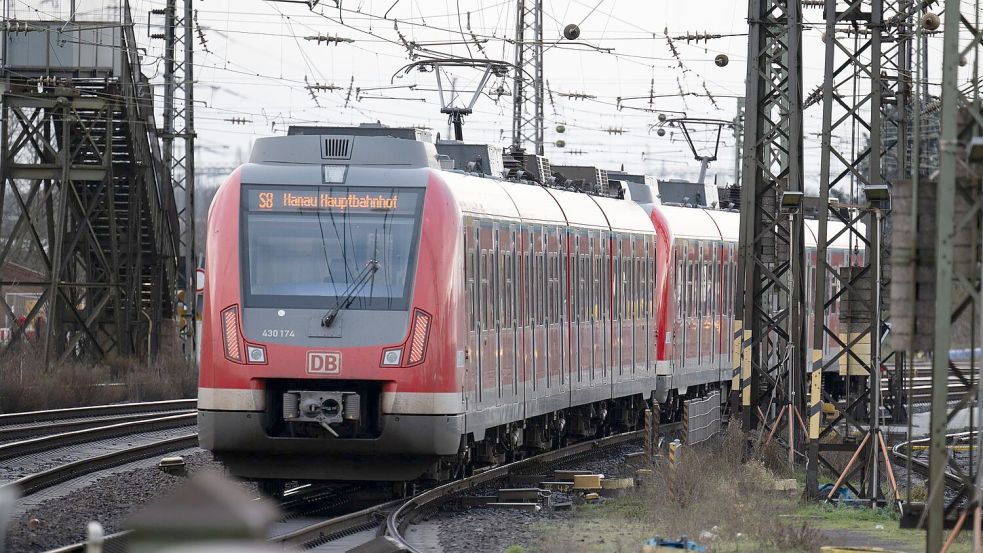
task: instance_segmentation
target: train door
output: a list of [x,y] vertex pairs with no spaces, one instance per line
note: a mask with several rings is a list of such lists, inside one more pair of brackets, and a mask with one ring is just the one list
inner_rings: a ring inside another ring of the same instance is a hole
[[580,246],[578,254],[578,311],[579,321],[577,331],[579,341],[577,348],[579,360],[578,371],[579,382],[581,389],[587,389],[591,384],[591,377],[593,369],[593,330],[592,321],[594,305],[592,299],[592,289],[593,275],[592,264],[593,244],[595,239],[592,231],[580,231]]
[[643,303],[644,333],[646,337],[645,360],[644,358],[646,376],[650,376],[655,374],[657,347],[656,330],[654,314],[656,305],[657,283],[655,273],[655,261],[656,253],[655,236],[646,237],[644,267],[646,278],[646,285],[643,289]]
[[[568,254],[569,272],[569,298],[570,304],[568,309],[569,317],[568,325],[569,347],[569,379],[571,392],[578,392],[585,387],[585,376],[586,360],[583,352],[586,340],[583,335],[584,313],[586,306],[584,295],[586,283],[586,273],[583,261],[588,241],[587,236],[581,231],[568,229],[569,243],[572,248]],[[579,403],[579,399],[572,399],[573,404]]]
[[633,315],[631,310],[633,287],[634,249],[633,245],[634,237],[630,235],[624,235],[621,241],[622,254],[621,273],[621,289],[622,295],[620,307],[622,311],[620,330],[621,352],[622,362],[617,381],[622,382],[628,380],[633,371],[634,359]]
[[[547,287],[546,260],[544,243],[545,237],[542,225],[536,225],[531,228],[531,254],[532,266],[530,274],[531,282],[531,308],[532,344],[530,356],[532,395],[537,403],[548,391],[546,384],[548,345],[546,325]],[[540,405],[536,410],[537,414],[543,412],[544,408]]]
[[612,386],[620,373],[622,364],[621,349],[621,337],[620,333],[621,323],[621,288],[622,284],[621,271],[621,261],[620,236],[612,233],[609,243],[611,261],[609,271],[609,296],[610,300],[609,311],[608,339],[610,343],[609,350],[609,375],[607,380]]
[[501,303],[499,333],[499,362],[501,374],[500,390],[503,404],[511,404],[516,402],[518,389],[518,383],[516,366],[515,281],[516,270],[515,235],[515,225],[507,225],[503,223],[499,228],[498,258],[499,266],[498,272],[500,285],[498,289]]
[[687,285],[687,352],[686,363],[691,371],[697,370],[699,362],[699,254],[699,241],[687,241],[686,255]]
[[634,356],[633,361],[633,374],[636,380],[646,369],[646,365],[648,342],[646,331],[643,300],[648,283],[646,275],[646,265],[648,257],[647,246],[647,236],[635,236],[633,243],[634,254],[633,275],[633,294],[632,299]]
[[523,419],[527,416],[529,402],[532,398],[533,386],[531,361],[532,343],[532,312],[534,297],[531,276],[531,246],[532,236],[531,229],[527,224],[518,228],[516,236],[516,275],[514,285],[515,316],[516,322],[516,370],[518,382],[518,400],[523,406]]
[[479,250],[476,246],[478,239],[478,229],[473,219],[469,217],[464,220],[465,246],[465,261],[464,266],[467,295],[465,303],[465,314],[468,327],[465,361],[465,393],[466,409],[474,403],[480,401],[480,387],[478,383],[479,332],[481,327],[478,315],[480,310],[478,302],[479,294],[477,278],[477,269],[480,258]]
[[[564,302],[562,296],[565,292],[565,287],[562,282],[562,268],[565,261],[562,256],[564,249],[557,227],[545,227],[544,234],[546,269],[545,273],[547,302],[546,309],[547,358],[547,383],[548,393],[551,399],[558,399],[564,388],[565,383],[564,370],[565,330],[563,326],[564,318],[562,312]],[[555,409],[563,406],[552,405],[550,409]]]
[[673,272],[674,276],[673,289],[676,310],[672,328],[672,334],[674,358],[674,374],[680,374],[685,363],[686,329],[685,319],[686,311],[686,293],[685,250],[682,240],[676,240],[673,249]]
[[708,241],[703,248],[704,262],[703,260],[704,276],[703,291],[704,297],[702,318],[704,351],[704,366],[710,368],[717,368],[716,355],[717,350],[715,345],[717,334],[713,318],[715,303],[714,299],[716,294],[715,246]]
[[730,335],[727,297],[730,292],[729,281],[729,246],[723,242],[717,246],[718,256],[718,263],[715,269],[718,275],[718,285],[716,289],[716,302],[718,307],[714,314],[714,320],[719,328],[716,339],[719,381],[725,378],[724,372],[729,368],[729,362],[726,354],[728,350]]
[[493,225],[489,222],[483,221],[478,224],[478,274],[479,290],[478,299],[479,309],[478,318],[479,322],[478,373],[478,384],[479,407],[484,408],[495,405],[498,397],[497,383],[498,375],[497,352],[498,348],[496,323],[497,317],[497,305],[494,287],[495,281],[495,242]]
[[594,362],[596,374],[595,385],[602,386],[607,383],[608,348],[610,347],[606,339],[607,333],[608,289],[607,252],[609,243],[607,231],[599,231],[594,264],[595,276],[595,287],[594,294],[596,305],[594,328]]

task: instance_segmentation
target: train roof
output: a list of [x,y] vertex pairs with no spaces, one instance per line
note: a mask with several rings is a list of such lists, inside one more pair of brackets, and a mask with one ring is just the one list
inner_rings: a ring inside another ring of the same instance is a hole
[[[735,211],[723,211],[700,207],[690,207],[664,205],[655,207],[664,213],[676,239],[719,240],[736,243],[739,239],[740,214]],[[828,221],[830,236],[840,233],[829,245],[835,249],[847,249],[858,244],[856,238],[851,245],[848,232],[839,233],[845,225],[837,221]],[[816,248],[820,222],[812,219],[804,221],[804,245],[808,248]],[[863,233],[865,229],[864,224],[856,224],[858,231]]]
[[596,228],[610,228],[624,231],[653,233],[654,229],[648,215],[642,207],[633,202],[593,196],[582,193],[547,188],[537,185],[486,178],[460,173],[441,171],[440,175],[447,184],[462,210],[467,214],[500,218],[539,222],[544,224],[571,225]]
[[[655,208],[664,214],[672,230],[675,239],[690,239],[738,242],[739,218],[738,213],[722,212],[716,212],[700,207],[689,207],[662,205]],[[733,217],[733,221],[727,220]]]

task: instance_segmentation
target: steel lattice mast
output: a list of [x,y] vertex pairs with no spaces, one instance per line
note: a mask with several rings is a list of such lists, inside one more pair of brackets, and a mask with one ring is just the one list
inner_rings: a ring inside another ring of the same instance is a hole
[[[979,336],[980,251],[981,229],[983,225],[980,160],[983,155],[983,101],[980,94],[980,57],[979,38],[983,32],[979,2],[951,2],[945,2],[942,65],[941,129],[936,204],[934,330],[928,488],[926,552],[935,553],[942,550],[946,515],[960,513],[951,540],[966,524],[973,528],[975,543],[980,543],[981,489],[980,450],[973,451],[974,462],[968,472],[949,462],[947,430],[953,412],[968,406],[974,410],[976,422],[983,414],[983,403],[979,394],[981,364],[977,356],[971,357],[969,363],[956,361],[951,355],[952,348],[969,346],[971,352],[980,345]],[[952,374],[972,384],[954,408],[950,408],[949,379]],[[955,496],[944,494],[947,472],[954,473],[963,483]],[[976,329],[967,342],[963,334],[966,328]],[[976,445],[981,445],[977,434]]]
[[[842,485],[864,500],[883,501],[882,480],[893,485],[892,501],[899,499],[880,425],[882,402],[881,377],[896,355],[884,338],[889,317],[886,300],[890,282],[890,242],[889,238],[890,192],[895,179],[908,177],[907,144],[910,79],[909,1],[872,0],[860,2],[825,0],[825,70],[822,88],[811,97],[812,103],[822,102],[822,137],[816,266],[810,388],[809,454],[807,470],[807,490],[816,494],[820,467],[825,467],[838,477],[832,494]],[[821,404],[837,402],[822,390],[823,374],[838,373],[845,385],[845,400],[828,423],[821,423]],[[845,239],[852,252],[848,259],[831,259],[829,249]],[[843,467],[832,461],[830,454],[852,452],[852,460]],[[858,446],[837,443],[853,432],[863,436]],[[830,193],[835,189],[849,195],[846,202],[836,201]],[[839,224],[835,233],[829,229],[831,220]],[[835,136],[851,138],[842,142],[833,141]],[[893,137],[889,144],[885,137],[889,128]]]
[[736,326],[734,340],[734,390],[739,390],[745,429],[752,430],[787,413],[791,420],[801,415],[803,403],[804,347],[803,225],[801,210],[796,205],[784,213],[780,207],[784,200],[800,199],[803,188],[802,144],[801,7],[799,0],[751,0],[749,4],[749,46],[742,168],[740,247]]
[[515,72],[513,90],[512,148],[525,148],[530,145],[534,147],[537,155],[544,155],[544,101],[542,0],[517,0],[516,10],[515,59]]
[[[181,0],[181,7],[179,12],[178,0],[168,0],[164,10],[165,24],[163,38],[165,42],[165,55],[162,150],[165,169],[165,180],[171,183],[176,198],[180,198],[178,213],[180,225],[180,254],[184,267],[184,302],[187,307],[182,333],[186,356],[193,359],[195,347],[196,272],[197,264],[195,241],[195,154],[193,53],[194,55],[193,12],[191,0]],[[176,148],[176,140],[182,144],[183,148]]]

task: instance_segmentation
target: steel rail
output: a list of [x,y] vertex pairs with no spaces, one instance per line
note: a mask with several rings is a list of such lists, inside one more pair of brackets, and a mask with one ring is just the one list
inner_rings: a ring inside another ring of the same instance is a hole
[[198,443],[198,436],[196,432],[186,435],[160,440],[146,444],[138,445],[122,450],[84,459],[58,466],[48,470],[26,476],[2,486],[15,488],[23,496],[30,495],[42,490],[72,479],[101,470],[118,466],[134,461],[148,458],[160,454],[196,447]]
[[11,428],[0,428],[0,442],[5,442],[45,436],[68,431],[82,430],[111,424],[124,423],[131,423],[161,416],[161,413],[186,414],[194,414],[194,410],[183,410],[175,412],[167,411],[152,413],[142,413],[123,415],[107,418],[99,418],[76,420],[53,421],[29,426],[18,426]]
[[351,513],[329,519],[271,538],[269,542],[285,545],[296,546],[304,549],[312,542],[327,542],[357,532],[380,527],[386,518],[384,512],[392,509],[404,503],[403,498],[386,502]]
[[138,413],[148,413],[195,409],[197,405],[197,399],[180,399],[178,400],[171,400],[148,402],[114,404],[84,407],[0,414],[0,426],[46,422],[58,420],[88,417],[100,417],[122,415]]
[[639,430],[579,443],[522,460],[497,467],[472,476],[435,487],[407,500],[387,517],[385,538],[401,550],[418,553],[403,537],[403,531],[416,520],[430,513],[454,496],[488,482],[502,478],[534,466],[570,460],[601,451],[608,447],[644,437],[644,430]]
[[[540,466],[569,461],[596,453],[610,447],[643,437],[644,431],[639,430],[595,440],[586,441],[504,465],[492,468],[466,478],[450,482],[425,491],[411,498],[386,502],[351,513],[329,519],[271,538],[269,542],[305,548],[312,545],[326,543],[357,532],[378,528],[378,533],[372,541],[372,551],[416,551],[401,537],[405,528],[420,516],[435,509],[454,496],[495,480]],[[681,428],[680,423],[662,424],[661,431],[672,431]]]
[[[904,449],[911,445],[921,444],[930,442],[930,438],[922,438],[896,444],[892,449],[891,453],[894,458],[902,463],[910,461],[913,471],[926,478],[930,476],[928,460],[919,459],[909,453],[905,453]],[[945,480],[950,488],[957,490],[967,485],[958,475],[950,471],[947,467],[944,473]],[[957,440],[970,437],[974,433],[968,432],[948,434],[947,438],[953,438]]]
[[4,460],[68,446],[140,433],[171,429],[193,425],[197,419],[197,413],[188,413],[140,420],[135,422],[123,422],[92,428],[22,440],[0,445],[0,460]]

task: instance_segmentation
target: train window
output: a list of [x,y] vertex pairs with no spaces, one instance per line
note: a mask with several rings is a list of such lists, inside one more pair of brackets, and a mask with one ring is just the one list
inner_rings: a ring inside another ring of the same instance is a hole
[[498,321],[501,328],[509,327],[509,314],[510,308],[508,294],[508,274],[507,245],[503,239],[499,244],[498,263],[498,276],[499,280],[497,288],[498,301],[499,305],[499,314]]
[[495,250],[488,250],[486,257],[486,272],[488,281],[486,289],[487,321],[487,329],[494,329],[497,321],[497,300],[496,287],[497,283],[496,274],[496,261]]
[[487,278],[487,269],[486,264],[487,250],[481,249],[479,253],[478,266],[478,318],[481,323],[481,327],[484,329],[488,328],[488,307],[486,302],[488,285]]
[[603,316],[603,309],[602,266],[602,259],[600,255],[595,255],[594,267],[595,275],[594,281],[595,315],[595,320],[601,320]]
[[674,249],[674,258],[673,262],[674,272],[674,281],[675,291],[674,296],[676,299],[676,316],[681,320],[684,316],[686,302],[684,292],[684,278],[682,246],[678,244]]
[[611,275],[612,303],[611,307],[612,317],[617,320],[621,320],[620,303],[621,294],[620,291],[621,278],[620,280],[621,262],[621,257],[619,249],[619,241],[617,236],[612,242],[612,256]]
[[535,265],[537,273],[536,278],[539,293],[538,294],[537,308],[538,312],[538,320],[539,324],[545,324],[547,320],[547,279],[545,259],[545,253],[541,252],[536,254],[536,260]]
[[466,248],[465,261],[465,280],[467,288],[467,296],[466,301],[468,325],[470,330],[477,330],[476,313],[474,312],[475,300],[475,273],[474,260],[475,254],[472,228],[469,222],[465,229],[465,244]]
[[[602,313],[602,317],[607,320],[610,316],[610,308],[608,304],[610,293],[609,273],[611,265],[611,252],[609,247],[604,247],[604,255],[601,262],[601,297],[600,301]],[[604,244],[608,245],[610,241],[605,241]]]
[[579,286],[577,295],[578,307],[577,311],[580,321],[586,320],[587,306],[587,286],[588,272],[586,264],[586,255],[581,253],[577,257],[578,270],[577,279]]
[[[655,310],[655,257],[649,257],[649,275],[648,304],[645,309],[645,315],[651,318]],[[656,249],[653,247],[650,251],[654,254]]]
[[512,254],[506,251],[502,255],[503,273],[504,275],[502,301],[505,305],[505,309],[502,310],[502,327],[508,327],[512,326],[513,321],[512,317],[515,311],[515,298],[512,297],[512,279],[515,267],[512,263]]
[[553,299],[553,294],[551,285],[552,271],[552,256],[547,249],[544,249],[543,258],[543,267],[544,291],[543,301],[544,321],[546,324],[553,323],[551,303]]
[[[247,186],[243,190],[242,256],[244,303],[250,307],[332,308],[347,294],[353,295],[349,310],[400,310],[408,308],[416,258],[424,190],[392,187],[352,188],[341,186],[298,186],[279,188],[275,195],[267,187]],[[345,204],[351,197],[361,201],[368,207],[350,207]],[[318,207],[301,208],[293,204],[314,202]],[[361,279],[366,279],[367,285],[354,286]]]

